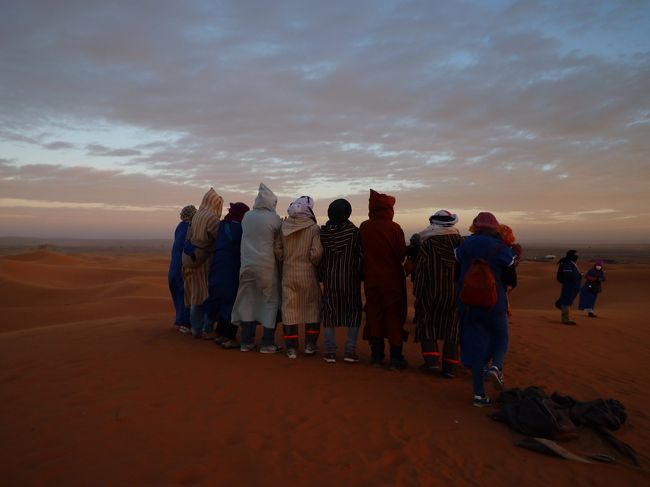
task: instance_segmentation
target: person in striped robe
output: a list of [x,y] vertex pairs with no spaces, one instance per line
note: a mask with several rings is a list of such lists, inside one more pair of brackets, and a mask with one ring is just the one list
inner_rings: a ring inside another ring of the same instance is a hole
[[[443,376],[450,378],[454,377],[455,369],[458,363],[459,320],[457,308],[457,265],[453,250],[461,245],[463,239],[455,226],[458,221],[458,216],[446,210],[440,210],[430,217],[430,226],[420,233],[420,245],[417,258],[413,290],[416,300],[416,341],[420,342],[424,361],[421,371],[434,373],[442,368]],[[438,340],[444,341],[441,355],[438,348]]]
[[312,355],[318,351],[317,342],[320,332],[320,312],[321,290],[318,277],[318,267],[323,251],[319,236],[320,230],[313,212],[313,199],[308,196],[302,196],[291,203],[288,209],[288,216],[282,223],[280,232],[275,241],[274,250],[276,259],[282,263],[281,279],[282,299],[282,317],[288,358],[296,359],[299,344],[298,330],[299,324],[305,324],[305,354]]
[[185,296],[185,304],[190,307],[190,319],[192,330],[192,337],[197,338],[215,338],[211,323],[206,319],[204,303],[209,296],[208,278],[214,250],[214,243],[219,226],[219,222],[222,212],[223,198],[211,187],[203,198],[199,209],[193,216],[182,258],[183,266],[183,275]]
[[347,338],[345,347],[344,362],[354,363],[359,361],[356,351],[356,343],[361,320],[362,305],[361,294],[361,277],[362,255],[359,230],[349,219],[352,211],[350,203],[344,199],[337,199],[328,206],[328,222],[321,227],[320,238],[323,249],[323,257],[321,261],[319,271],[321,282],[323,283],[322,320],[324,328],[326,353],[323,359],[329,363],[336,363],[336,352],[335,327],[347,327]]

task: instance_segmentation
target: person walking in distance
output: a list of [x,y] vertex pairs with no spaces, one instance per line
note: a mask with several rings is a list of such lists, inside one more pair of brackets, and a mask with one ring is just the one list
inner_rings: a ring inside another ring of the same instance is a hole
[[562,284],[560,297],[555,301],[555,307],[561,310],[561,322],[566,325],[574,325],[577,323],[570,318],[570,308],[579,292],[582,275],[577,265],[578,255],[576,250],[572,249],[567,251],[565,257],[558,262],[558,267],[556,277],[558,281]]

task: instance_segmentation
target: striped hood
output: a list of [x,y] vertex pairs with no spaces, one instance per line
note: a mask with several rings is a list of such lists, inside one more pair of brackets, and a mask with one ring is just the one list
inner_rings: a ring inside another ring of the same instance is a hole
[[221,218],[223,203],[223,198],[211,187],[209,191],[204,195],[200,205],[199,210],[207,210],[212,212],[216,214],[218,218]]

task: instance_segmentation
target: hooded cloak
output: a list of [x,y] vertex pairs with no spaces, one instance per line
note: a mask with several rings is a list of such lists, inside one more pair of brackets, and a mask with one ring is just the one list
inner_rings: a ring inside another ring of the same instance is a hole
[[208,296],[208,276],[213,253],[213,249],[223,205],[223,198],[211,187],[203,198],[199,209],[192,218],[190,227],[188,231],[188,240],[191,245],[194,258],[192,259],[188,253],[183,252],[183,271],[185,302],[187,306],[198,305],[202,304]]
[[364,329],[364,339],[373,337],[389,339],[391,346],[401,346],[403,327],[406,317],[406,283],[404,270],[402,264],[406,254],[406,244],[404,234],[400,226],[393,221],[395,197],[379,193],[371,189],[369,201],[369,219],[363,222],[359,227],[363,254],[364,289],[366,298],[366,325]]
[[274,328],[280,301],[280,289],[278,267],[274,254],[274,241],[280,230],[281,220],[276,211],[277,197],[265,184],[261,183],[253,208],[245,214],[242,220],[241,261],[238,290],[232,313],[232,323],[239,326],[243,322],[258,322],[267,328]]

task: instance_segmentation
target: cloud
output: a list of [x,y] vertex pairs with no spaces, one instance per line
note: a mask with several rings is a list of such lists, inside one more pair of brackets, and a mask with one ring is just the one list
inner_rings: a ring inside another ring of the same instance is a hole
[[30,208],[53,209],[97,210],[112,211],[145,212],[155,212],[175,210],[176,206],[145,206],[117,205],[101,203],[82,202],[46,201],[29,199],[9,198],[0,198],[0,208]]
[[100,144],[89,144],[85,147],[89,155],[94,156],[124,157],[138,156],[142,154],[141,150],[124,148],[120,149],[113,149],[104,146]]
[[45,144],[43,144],[43,147],[47,149],[52,150],[70,149],[74,148],[74,145],[68,142],[62,141],[56,141]]
[[[0,182],[4,197],[140,207],[180,204],[210,184],[229,194],[249,197],[263,179],[285,198],[310,192],[323,200],[343,195],[355,203],[355,215],[364,215],[368,185],[397,194],[400,212],[441,206],[461,209],[484,208],[510,215],[515,211],[554,223],[554,214],[582,215],[571,233],[595,216],[585,213],[607,207],[623,214],[650,203],[645,186],[650,179],[648,121],[650,110],[650,41],[645,28],[650,20],[650,7],[642,2],[445,2],[435,5],[429,1],[347,2],[235,2],[175,1],[93,3],[63,0],[55,6],[39,1],[13,2],[0,18],[0,70],[0,156],[12,161]],[[642,215],[633,222],[650,232],[650,220]]]

